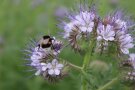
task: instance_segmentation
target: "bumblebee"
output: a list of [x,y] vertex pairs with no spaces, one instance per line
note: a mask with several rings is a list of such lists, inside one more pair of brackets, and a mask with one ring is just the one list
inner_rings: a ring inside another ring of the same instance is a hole
[[48,36],[50,35],[46,35],[44,36],[39,40],[38,45],[39,48],[44,48],[42,49],[48,48],[52,48],[53,46],[53,44],[52,44],[55,39],[55,38]]

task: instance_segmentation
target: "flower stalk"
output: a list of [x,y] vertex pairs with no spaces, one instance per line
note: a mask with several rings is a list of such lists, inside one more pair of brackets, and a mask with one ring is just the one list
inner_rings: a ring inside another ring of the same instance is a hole
[[82,67],[76,65],[68,62],[68,65],[75,69],[79,71],[82,71]]
[[93,39],[90,43],[88,52],[86,54],[84,58],[83,66],[83,70],[85,74],[85,75],[82,76],[82,90],[88,90],[88,82],[86,78],[87,77],[86,73],[87,75],[87,68],[89,68],[89,65],[92,58],[93,49],[95,46],[95,39]]
[[109,82],[103,86],[98,89],[99,90],[106,90],[110,87],[117,83],[119,80],[119,78],[117,77],[113,79]]

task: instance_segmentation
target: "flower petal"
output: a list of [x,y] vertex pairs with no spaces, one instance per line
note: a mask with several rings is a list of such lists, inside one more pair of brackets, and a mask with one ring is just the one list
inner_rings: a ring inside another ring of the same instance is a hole
[[47,68],[51,69],[52,67],[51,63],[48,63],[47,66]]
[[62,64],[58,64],[56,67],[56,68],[61,69],[62,69],[64,65]]
[[135,54],[130,54],[129,57],[130,55],[130,60],[135,61]]
[[125,54],[129,54],[129,50],[126,48],[122,48],[121,51]]
[[46,65],[45,67],[44,65],[42,68],[42,71],[46,71],[47,69]]
[[55,59],[53,59],[52,64],[53,65],[57,65],[58,63],[59,62]]
[[55,71],[55,75],[59,75],[60,74],[60,70],[56,69],[53,71]]
[[51,75],[53,75],[55,73],[53,69],[49,69],[51,70],[48,70],[48,74]]
[[35,74],[36,76],[40,75],[41,71],[39,69]]

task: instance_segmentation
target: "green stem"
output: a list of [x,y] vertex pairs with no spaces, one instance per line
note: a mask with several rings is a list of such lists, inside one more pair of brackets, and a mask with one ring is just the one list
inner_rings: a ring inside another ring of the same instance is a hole
[[113,79],[102,87],[101,87],[97,90],[106,90],[110,87],[114,85],[115,83],[119,81],[119,78],[117,77]]
[[83,67],[84,70],[90,63],[91,58],[93,49],[95,46],[95,40],[96,39],[92,40],[89,46],[88,52],[86,54],[84,58]]
[[78,66],[68,62],[68,65],[77,70],[82,71],[82,67]]
[[73,64],[68,62],[68,65],[77,70],[81,72],[82,74],[82,82],[83,84],[81,88],[83,90],[87,90],[87,81],[86,83],[87,79],[87,77],[86,79],[87,75],[83,69],[83,68]]
[[87,85],[87,83],[84,77],[82,75],[82,83],[81,90],[88,90]]
[[57,58],[63,60],[64,62],[65,60],[67,64],[73,68],[80,71],[81,72],[82,71],[82,67],[76,65],[69,62],[68,61],[61,58]]
[[86,52],[87,52],[84,58],[84,60],[82,68],[83,70],[82,69],[83,73],[84,74],[86,74],[86,75],[83,75],[82,76],[82,83],[81,87],[82,85],[81,90],[88,90],[88,86],[89,80],[87,76],[87,72],[87,70],[89,67],[90,62],[92,58],[92,54],[95,46],[96,45],[96,41],[97,31],[96,32],[98,24],[98,23],[95,22],[95,27],[93,29],[93,33],[90,38],[92,39],[90,40],[88,48],[86,48]]
[[95,39],[93,39],[90,43],[88,51],[85,56],[84,58],[83,67],[82,66],[83,70],[83,74],[86,74],[86,75],[82,75],[82,85],[81,90],[88,90],[88,84],[89,82],[87,78],[85,77],[87,77],[87,67],[89,67],[90,61],[92,58],[93,49],[95,46]]
[[90,60],[90,54],[88,53],[87,52],[84,58],[83,67],[84,70],[88,65]]

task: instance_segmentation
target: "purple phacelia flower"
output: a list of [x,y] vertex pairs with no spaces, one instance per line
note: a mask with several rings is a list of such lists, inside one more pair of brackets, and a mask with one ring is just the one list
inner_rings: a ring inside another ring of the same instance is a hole
[[98,41],[102,40],[102,39],[106,41],[113,41],[114,39],[115,34],[114,27],[108,24],[109,25],[105,25],[107,26],[101,24],[101,26],[100,24],[97,30],[98,37],[97,38]]
[[[30,63],[28,65],[32,67],[35,71],[35,75],[38,76],[39,76],[39,75],[43,77],[50,82],[54,82],[57,81],[64,76],[65,76],[66,73],[63,71],[65,67],[65,64],[59,62],[59,60],[58,56],[61,51],[63,44],[61,41],[55,39],[53,40],[52,41],[52,45],[49,47],[45,48],[43,47],[39,47],[39,43],[39,42],[34,44],[33,47],[32,46],[30,50],[24,50],[30,53],[29,55],[28,53],[29,58],[28,59]],[[41,43],[41,39],[40,41],[39,39],[40,43],[41,44],[44,43],[45,46],[45,41],[48,45],[47,41],[51,38],[46,38],[44,42],[43,40],[42,43]],[[41,46],[43,45],[41,45],[40,45]]]
[[72,17],[75,17],[73,18],[70,20],[69,19],[70,22],[64,24],[64,38],[68,38],[70,35],[70,31],[71,33],[73,29],[74,30],[75,27],[78,27],[78,30],[81,34],[81,32],[86,33],[87,32],[88,33],[92,32],[94,26],[94,22],[95,14],[93,12],[87,11],[83,11],[78,14]]

